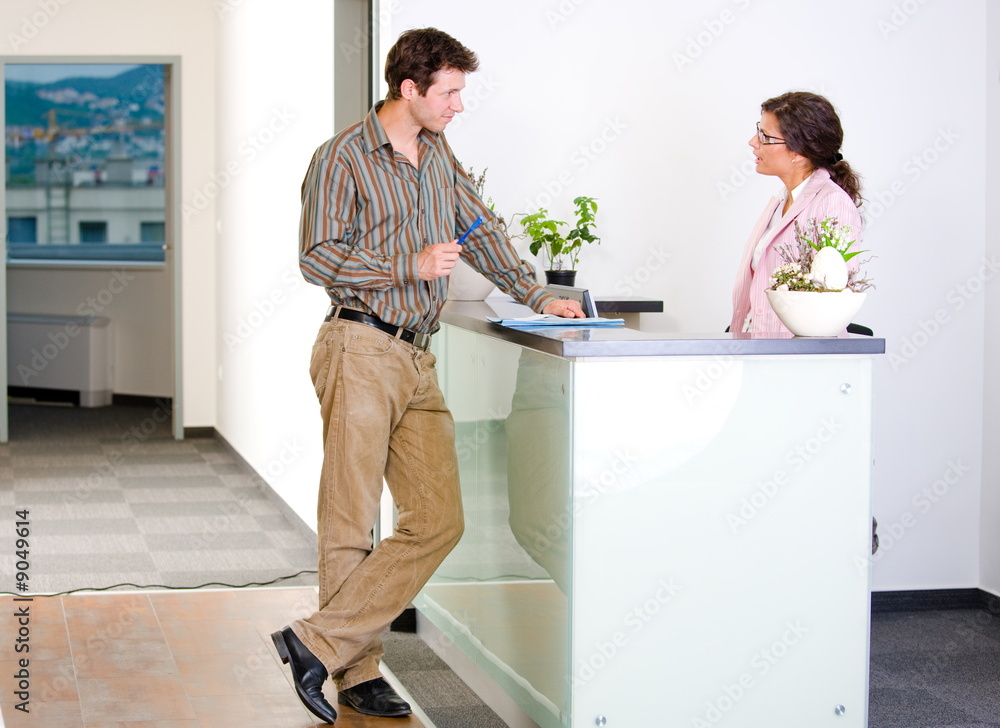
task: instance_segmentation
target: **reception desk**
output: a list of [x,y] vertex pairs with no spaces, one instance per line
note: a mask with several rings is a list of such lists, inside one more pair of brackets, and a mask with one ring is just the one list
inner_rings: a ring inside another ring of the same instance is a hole
[[465,537],[415,600],[421,619],[433,625],[541,728],[607,726],[611,728],[730,726],[737,728],[866,727],[867,713],[872,476],[872,369],[874,356],[884,352],[884,340],[864,337],[823,339],[757,338],[747,335],[660,335],[620,328],[546,330],[539,333],[501,328],[484,320],[494,312],[484,303],[450,302],[434,344],[441,384],[454,415],[467,527]]

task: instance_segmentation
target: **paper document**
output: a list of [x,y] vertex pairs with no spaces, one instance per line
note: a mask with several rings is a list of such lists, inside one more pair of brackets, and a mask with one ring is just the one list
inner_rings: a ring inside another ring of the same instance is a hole
[[487,317],[488,321],[509,327],[521,328],[549,326],[569,326],[588,327],[611,326],[624,326],[624,319],[618,318],[591,317],[587,318],[567,318],[546,314],[535,314],[530,316],[514,318]]

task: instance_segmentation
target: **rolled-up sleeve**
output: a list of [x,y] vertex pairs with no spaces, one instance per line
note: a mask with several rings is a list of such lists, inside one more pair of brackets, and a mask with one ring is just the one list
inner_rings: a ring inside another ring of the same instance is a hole
[[353,176],[340,160],[313,157],[302,186],[302,208],[300,224],[300,270],[307,281],[324,287],[382,289],[410,284],[417,279],[418,264],[416,254],[380,255],[374,250],[365,248],[355,226],[358,209],[358,191]]

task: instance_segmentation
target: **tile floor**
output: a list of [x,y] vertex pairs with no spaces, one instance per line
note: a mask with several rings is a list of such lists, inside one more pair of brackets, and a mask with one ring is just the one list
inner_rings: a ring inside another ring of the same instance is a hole
[[[303,728],[321,725],[306,711],[294,693],[288,668],[279,663],[269,633],[314,610],[316,594],[312,587],[218,591],[82,593],[15,603],[9,596],[0,600],[0,686],[3,720],[8,728],[245,728]],[[338,706],[338,728],[423,728],[418,718],[377,719],[361,715],[346,707]],[[29,657],[29,715],[14,709],[18,657]],[[13,648],[20,626],[12,615],[23,604],[30,608],[29,653],[16,654]]]

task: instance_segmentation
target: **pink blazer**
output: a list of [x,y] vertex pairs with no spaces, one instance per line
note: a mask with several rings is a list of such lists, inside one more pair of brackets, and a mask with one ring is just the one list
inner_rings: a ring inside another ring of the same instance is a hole
[[755,272],[751,270],[751,263],[756,246],[775,210],[785,197],[772,197],[756,225],[747,243],[736,279],[733,292],[733,312],[730,331],[742,332],[747,315],[752,311],[754,333],[773,332],[788,333],[769,305],[765,292],[770,286],[770,275],[783,262],[778,249],[783,245],[796,245],[793,221],[798,219],[800,226],[804,226],[810,218],[824,219],[833,216],[843,225],[851,226],[856,241],[851,249],[859,248],[862,229],[862,218],[852,199],[831,178],[827,169],[819,168],[814,173],[788,211],[777,224],[775,233],[766,247]]

